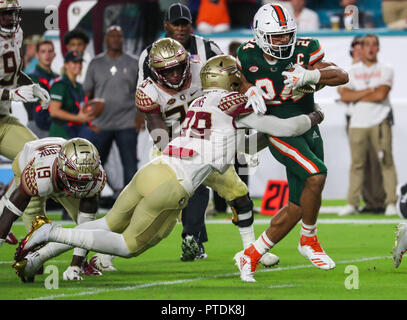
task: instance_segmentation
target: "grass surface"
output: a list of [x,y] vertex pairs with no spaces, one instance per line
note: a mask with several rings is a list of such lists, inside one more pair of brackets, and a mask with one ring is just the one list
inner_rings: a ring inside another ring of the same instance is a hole
[[[191,262],[183,262],[179,261],[182,227],[178,224],[168,238],[138,257],[130,259],[117,258],[113,261],[119,272],[106,272],[100,277],[85,277],[84,281],[72,282],[62,281],[62,273],[70,263],[71,251],[46,262],[45,267],[52,265],[56,266],[59,273],[58,289],[45,289],[47,274],[37,276],[34,283],[22,283],[11,268],[15,247],[5,244],[0,248],[0,299],[52,299],[165,300],[261,300],[322,299],[326,300],[341,299],[404,299],[407,291],[407,262],[403,262],[398,269],[394,269],[391,258],[391,250],[394,243],[395,227],[399,218],[391,218],[389,223],[381,224],[376,223],[390,218],[372,214],[340,218],[335,214],[320,214],[318,233],[319,239],[325,250],[337,264],[335,269],[328,271],[317,269],[298,253],[299,225],[271,251],[282,259],[277,267],[269,268],[260,267],[255,275],[257,283],[244,283],[240,280],[238,271],[232,259],[235,253],[241,249],[241,241],[237,228],[228,222],[230,214],[220,214],[206,220],[209,240],[205,245],[208,255],[208,259]],[[269,217],[257,214],[255,219],[262,224],[254,224],[257,237],[267,226]],[[25,234],[24,228],[20,223],[13,226],[14,233],[21,239]],[[358,284],[358,289],[347,289],[345,283]],[[347,223],[329,224],[334,218]],[[57,223],[58,215],[49,216]],[[357,220],[363,224],[348,223]]]

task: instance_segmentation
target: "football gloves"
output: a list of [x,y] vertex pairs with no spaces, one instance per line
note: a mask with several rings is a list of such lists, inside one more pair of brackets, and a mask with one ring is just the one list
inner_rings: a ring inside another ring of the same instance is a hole
[[47,109],[51,101],[50,96],[47,90],[43,89],[39,84],[34,84],[33,90],[34,96],[38,98],[40,101],[42,109]]
[[48,91],[44,89],[38,84],[33,84],[29,85],[25,85],[15,88],[9,90],[9,99],[13,101],[26,103],[29,102],[36,102],[39,100],[43,109],[47,109],[49,105],[50,101],[50,97]]
[[248,102],[246,103],[245,108],[246,109],[252,108],[255,114],[264,114],[267,110],[267,108],[264,99],[271,100],[271,97],[265,92],[262,89],[255,86],[252,86],[247,90],[245,94],[248,98]]
[[312,70],[308,70],[295,63],[293,71],[286,71],[282,72],[282,76],[287,77],[284,81],[288,88],[295,90],[308,84],[318,84],[321,75],[319,70],[317,69]]
[[29,102],[33,102],[37,101],[37,97],[34,94],[34,84],[30,84],[32,85],[26,85],[11,89],[9,89],[9,99],[13,101],[26,103]]

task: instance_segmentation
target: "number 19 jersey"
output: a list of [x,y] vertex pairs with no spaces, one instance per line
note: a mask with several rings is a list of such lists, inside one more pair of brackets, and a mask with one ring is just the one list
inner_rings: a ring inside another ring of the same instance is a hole
[[311,38],[297,38],[294,52],[290,59],[279,59],[271,62],[266,60],[260,47],[252,40],[245,43],[240,46],[237,52],[237,66],[239,70],[245,77],[247,81],[261,88],[274,98],[266,102],[268,109],[266,114],[271,114],[280,118],[287,118],[312,112],[314,105],[314,99],[313,94],[292,94],[292,90],[287,88],[284,82],[284,78],[280,73],[290,70],[295,64],[299,64],[303,66],[313,65],[324,58],[324,52],[318,40]]

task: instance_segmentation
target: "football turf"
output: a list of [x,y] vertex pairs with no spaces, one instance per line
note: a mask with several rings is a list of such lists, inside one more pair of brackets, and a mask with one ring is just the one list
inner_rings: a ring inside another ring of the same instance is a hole
[[[403,261],[398,269],[394,269],[391,257],[391,250],[394,244],[395,228],[400,219],[396,217],[389,218],[382,215],[364,214],[344,218],[340,218],[335,214],[320,214],[318,229],[319,240],[326,251],[337,264],[335,269],[326,271],[315,268],[297,251],[299,236],[299,224],[271,252],[280,256],[280,264],[276,267],[268,268],[260,267],[256,273],[256,283],[242,283],[233,260],[234,255],[242,246],[238,230],[229,220],[230,214],[221,214],[207,220],[208,242],[204,244],[209,258],[192,262],[181,262],[179,258],[181,253],[181,225],[178,224],[170,235],[155,247],[135,258],[130,259],[116,258],[113,263],[119,271],[115,272],[105,272],[101,277],[85,277],[84,281],[62,281],[62,274],[70,262],[72,252],[66,253],[47,262],[44,267],[55,266],[50,273],[37,276],[34,283],[22,283],[11,267],[16,246],[5,244],[0,248],[0,300],[47,299],[128,300],[265,300],[354,299],[372,300],[379,299],[404,300],[407,289],[407,262]],[[255,214],[255,231],[257,237],[268,226],[269,217]],[[19,223],[12,227],[14,232],[20,240],[25,234],[23,225]],[[51,283],[58,288],[46,289],[46,283]],[[48,278],[54,276],[58,274],[58,282],[52,281]],[[57,224],[59,215],[51,217]]]

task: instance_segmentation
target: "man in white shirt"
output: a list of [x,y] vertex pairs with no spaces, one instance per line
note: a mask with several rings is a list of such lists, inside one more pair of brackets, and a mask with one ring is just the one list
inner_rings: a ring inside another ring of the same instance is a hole
[[313,31],[317,31],[320,25],[319,18],[317,13],[310,9],[306,8],[306,0],[291,0],[291,5],[293,9],[294,16],[297,24],[297,30],[300,32]]
[[385,203],[386,207],[385,215],[396,215],[396,205],[397,197],[396,193],[397,177],[392,153],[391,106],[388,96],[392,86],[393,78],[393,69],[384,63],[378,62],[377,57],[379,50],[379,40],[376,35],[368,34],[363,38],[362,43],[363,56],[362,61],[353,65],[349,72],[349,83],[340,90],[341,100],[346,103],[354,103],[349,129],[349,136],[351,156],[350,180],[348,194],[348,203],[338,215],[347,215],[356,213],[359,204],[363,180],[363,174],[367,153],[370,147],[374,147],[379,160],[384,182],[384,188],[386,195]]

